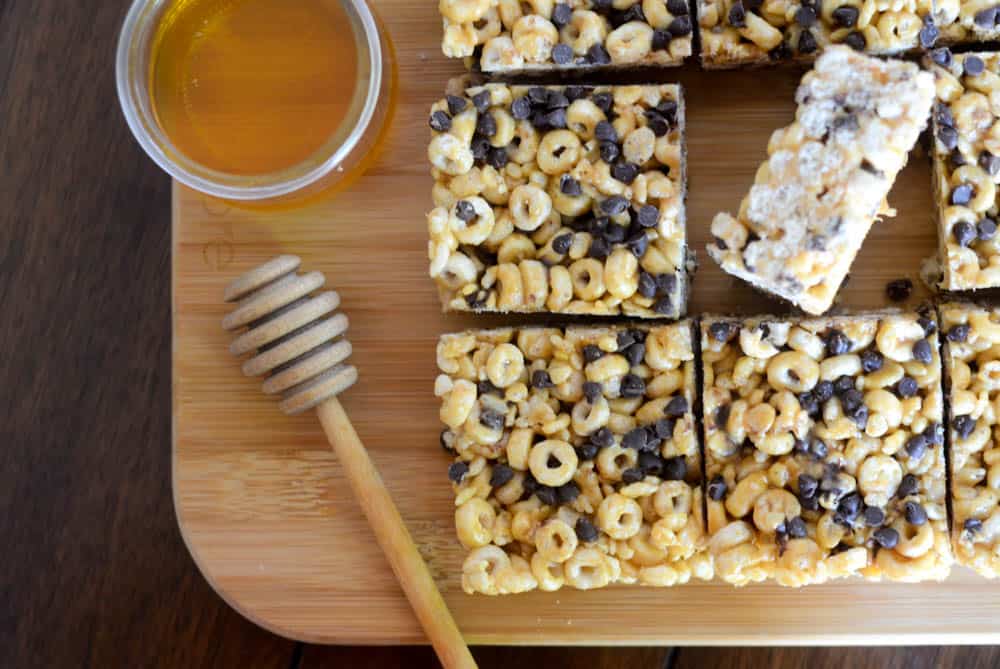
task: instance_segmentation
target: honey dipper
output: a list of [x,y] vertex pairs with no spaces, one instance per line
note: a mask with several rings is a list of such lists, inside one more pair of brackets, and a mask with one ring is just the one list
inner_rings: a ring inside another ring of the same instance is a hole
[[381,547],[444,668],[476,667],[475,663],[389,493],[336,396],[357,382],[357,368],[347,363],[353,347],[343,336],[348,328],[348,317],[336,311],[340,301],[337,292],[328,291],[309,297],[324,285],[325,277],[317,271],[299,275],[300,258],[282,254],[237,279],[225,289],[225,301],[237,303],[235,309],[223,319],[223,329],[230,331],[248,328],[233,341],[229,350],[236,356],[256,352],[243,366],[245,376],[271,375],[263,384],[265,394],[281,396],[280,408],[290,416],[315,408],[329,441]]

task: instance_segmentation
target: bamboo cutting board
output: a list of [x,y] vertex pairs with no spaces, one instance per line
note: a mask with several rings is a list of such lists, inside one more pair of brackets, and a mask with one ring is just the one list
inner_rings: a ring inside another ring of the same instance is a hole
[[[425,155],[428,108],[461,67],[442,58],[438,46],[440,26],[434,3],[385,0],[377,5],[395,46],[399,65],[399,104],[384,152],[366,176],[334,199],[292,212],[256,213],[230,207],[176,185],[173,206],[173,388],[175,505],[184,539],[207,579],[227,601],[253,621],[280,634],[309,642],[384,644],[419,643],[425,638],[376,546],[313,414],[286,418],[228,354],[229,337],[221,329],[223,288],[233,277],[281,252],[302,255],[304,268],[323,272],[342,296],[361,381],[342,398],[360,436],[370,450],[459,623],[472,644],[923,644],[1000,642],[1000,587],[959,568],[942,584],[903,585],[850,582],[792,590],[766,585],[737,589],[721,584],[695,584],[669,589],[618,587],[592,592],[563,591],[496,598],[464,596],[459,577],[462,552],[454,534],[447,458],[438,445],[437,401],[433,394],[436,337],[443,332],[500,323],[498,318],[442,316],[427,270],[424,212],[430,208],[430,179]],[[773,312],[777,307],[721,273],[704,252],[710,218],[720,207],[735,211],[765,153],[769,132],[791,120],[799,71],[701,72],[693,65],[647,79],[681,82],[686,89],[689,137],[689,235],[701,261],[690,311]],[[900,215],[875,227],[855,264],[841,302],[850,308],[883,307],[885,282],[905,276],[918,283],[919,262],[935,249],[928,160],[918,150],[889,197]],[[912,304],[927,296],[919,287]]]

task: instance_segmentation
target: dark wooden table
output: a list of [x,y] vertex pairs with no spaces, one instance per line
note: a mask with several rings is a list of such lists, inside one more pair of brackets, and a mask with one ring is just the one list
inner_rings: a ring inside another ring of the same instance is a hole
[[[0,305],[0,667],[70,667],[423,667],[437,664],[427,648],[341,648],[304,646],[272,635],[245,621],[218,598],[199,574],[177,533],[170,488],[169,180],[143,154],[129,134],[118,109],[113,80],[113,49],[127,0],[0,0]],[[538,649],[476,648],[475,653],[483,667],[761,667],[858,668],[991,667],[1000,665],[1000,651],[993,649]]]

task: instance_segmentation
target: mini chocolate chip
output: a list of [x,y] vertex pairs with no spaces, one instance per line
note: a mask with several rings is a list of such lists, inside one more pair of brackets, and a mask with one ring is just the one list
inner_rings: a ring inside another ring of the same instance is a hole
[[975,534],[979,533],[982,529],[983,524],[981,520],[973,518],[967,518],[963,523],[963,529],[970,534]]
[[490,485],[495,488],[502,486],[509,482],[514,476],[514,472],[512,468],[505,464],[497,464],[493,466],[490,478]]
[[800,406],[805,413],[813,418],[819,416],[821,408],[819,403],[816,398],[812,393],[807,392],[801,394],[798,398]]
[[896,496],[903,498],[917,493],[919,489],[919,483],[917,477],[912,474],[906,474],[901,481],[897,489]]
[[555,506],[558,502],[557,494],[554,488],[540,484],[534,493],[539,500],[539,501],[548,506]]
[[611,61],[610,56],[604,46],[599,43],[594,43],[588,50],[586,56],[588,62],[595,65],[608,65]]
[[799,495],[803,497],[814,497],[817,493],[819,489],[819,483],[817,479],[807,474],[800,474],[798,477],[798,485]]
[[466,108],[468,103],[466,99],[462,97],[451,95],[447,95],[446,100],[449,112],[453,116],[461,112]]
[[604,260],[609,256],[611,251],[610,244],[602,237],[594,237],[588,250],[588,256],[600,260]]
[[572,9],[568,4],[562,3],[558,3],[554,5],[551,16],[551,21],[557,28],[561,28],[569,23],[572,17]]
[[817,383],[812,392],[817,401],[821,402],[825,402],[834,396],[834,383],[828,380],[824,380]]
[[933,62],[941,66],[946,67],[950,66],[952,61],[952,55],[950,50],[945,47],[941,47],[930,52],[930,56]]
[[439,110],[434,112],[430,115],[429,124],[433,130],[440,132],[448,131],[451,127],[451,119],[446,112]]
[[665,418],[660,418],[653,425],[653,429],[655,434],[659,439],[664,440],[670,439],[673,434],[675,426],[675,421]]
[[465,462],[460,461],[450,464],[448,471],[448,477],[453,483],[460,484],[469,470],[469,465]]
[[920,316],[917,320],[918,325],[923,329],[925,336],[929,336],[937,331],[937,326],[934,320],[925,316]]
[[707,486],[707,494],[709,498],[714,501],[719,501],[723,499],[727,491],[727,486],[722,476],[718,475],[717,474]]
[[588,381],[583,384],[584,396],[590,404],[594,404],[602,394],[603,390],[601,384],[597,382]]
[[571,85],[564,88],[564,93],[571,102],[583,98],[588,94],[589,90],[587,87],[578,85]]
[[640,170],[638,166],[631,162],[624,161],[613,164],[610,170],[612,177],[621,182],[627,184],[632,184],[639,174]]
[[683,456],[678,456],[664,459],[662,478],[666,480],[683,480],[687,473],[687,465]]
[[799,26],[804,28],[808,28],[815,24],[817,19],[816,9],[807,5],[801,5],[795,14],[795,19]]
[[828,446],[821,439],[815,438],[810,442],[810,451],[813,456],[818,459],[824,459],[828,453]]
[[979,166],[985,171],[992,176],[996,176],[1000,171],[1000,157],[996,156],[990,152],[985,150],[979,155],[978,162]]
[[673,294],[677,288],[678,282],[677,276],[672,273],[664,273],[656,276],[656,283],[659,291],[664,294]]
[[626,469],[622,473],[622,481],[627,484],[635,483],[644,479],[645,475],[641,468],[636,467]]
[[873,533],[873,540],[881,547],[887,549],[892,549],[898,544],[899,538],[898,532],[894,529],[890,527],[881,527]]
[[464,222],[468,222],[476,218],[476,212],[472,203],[466,200],[459,200],[455,205],[455,214],[458,219]]
[[841,331],[836,329],[832,329],[827,333],[826,340],[826,346],[828,354],[832,356],[837,356],[847,353],[851,345],[850,339]]
[[540,369],[533,372],[531,378],[531,387],[538,389],[544,389],[554,387],[554,384],[548,372]]
[[797,516],[785,522],[785,531],[790,538],[803,538],[807,536],[807,527],[805,522],[801,516]]
[[622,377],[620,388],[620,396],[624,398],[631,398],[642,397],[645,393],[646,388],[645,383],[642,378],[634,374],[629,373]]
[[495,147],[490,150],[486,160],[486,162],[496,170],[500,170],[508,164],[509,157],[505,147]]
[[860,512],[862,504],[862,497],[856,492],[852,492],[841,499],[837,507],[837,511],[845,520],[852,521],[857,517]]
[[865,525],[869,527],[875,527],[879,526],[884,522],[885,514],[879,507],[869,506],[864,509],[863,517]]
[[685,415],[689,411],[689,406],[686,398],[682,396],[674,396],[667,404],[664,409],[664,414],[669,417],[679,418]]
[[638,454],[637,462],[637,466],[642,470],[645,475],[661,476],[664,463],[662,458],[654,452],[642,452]]
[[609,243],[616,244],[623,242],[628,230],[627,226],[617,224],[612,222],[607,227],[604,233],[604,237]]
[[689,9],[686,0],[667,0],[667,10],[674,16],[689,15]]
[[560,504],[569,504],[576,500],[580,493],[581,492],[579,487],[575,482],[571,481],[557,487],[555,490],[557,498]]
[[921,459],[926,452],[928,443],[927,442],[927,438],[922,434],[915,434],[905,443],[905,449],[910,458],[918,460]]
[[564,65],[573,61],[573,51],[571,47],[564,43],[558,43],[553,48],[551,54],[553,62],[560,65]]
[[945,337],[949,342],[960,343],[966,341],[970,332],[970,326],[967,324],[958,324],[949,329],[945,336]]
[[689,16],[685,15],[676,17],[668,26],[667,29],[670,34],[675,37],[682,37],[692,33],[692,24]]
[[563,175],[560,180],[560,191],[564,194],[574,197],[582,196],[582,187],[579,181],[568,175]]
[[625,349],[623,353],[629,363],[630,366],[637,366],[643,361],[645,354],[645,344],[637,342]]
[[555,253],[562,255],[568,252],[571,246],[573,237],[572,233],[565,233],[554,238],[552,242],[552,248]]
[[997,225],[993,219],[987,218],[983,218],[977,225],[977,236],[979,240],[986,241],[991,240],[996,235]]
[[648,248],[649,243],[649,239],[644,232],[640,232],[627,239],[625,243],[627,248],[638,258],[642,258],[645,254]]
[[679,108],[677,102],[669,99],[665,99],[656,106],[656,110],[660,113],[667,122],[672,124],[676,122],[677,113]]
[[728,421],[731,411],[731,404],[723,404],[716,409],[713,419],[715,426],[720,429],[725,429],[726,424]]
[[977,234],[976,230],[971,223],[964,221],[958,221],[952,227],[952,234],[960,246],[965,247],[969,246],[976,238]]
[[834,383],[834,393],[839,396],[855,388],[856,384],[854,378],[848,375],[841,375]]
[[503,395],[503,391],[492,383],[488,378],[477,382],[477,393],[480,395],[494,394],[502,396]]
[[487,138],[475,136],[471,143],[471,149],[474,159],[481,161],[485,160],[492,148]]
[[972,185],[963,183],[957,186],[952,190],[950,198],[951,204],[958,205],[965,205],[969,203],[974,195],[974,189]]
[[913,355],[916,360],[925,364],[930,364],[933,360],[933,353],[932,348],[928,340],[922,339],[913,344]]
[[620,148],[613,142],[601,142],[599,148],[601,158],[605,163],[612,164],[616,161],[620,154]]
[[867,41],[863,33],[855,31],[848,34],[844,40],[844,43],[848,46],[857,51],[863,51],[867,45]]
[[617,132],[612,124],[606,121],[599,121],[595,127],[594,135],[597,140],[617,143],[619,140]]
[[816,51],[818,47],[815,37],[809,30],[803,30],[799,37],[797,48],[800,54],[810,54]]
[[597,446],[591,443],[585,443],[575,448],[579,462],[580,461],[592,460],[597,456],[599,449]]
[[656,295],[657,289],[655,279],[649,274],[643,270],[639,275],[637,292],[644,297],[648,298],[652,298]]
[[723,321],[710,323],[708,330],[709,335],[717,342],[725,342],[731,337],[734,332],[735,328],[734,324]]
[[863,396],[861,392],[855,388],[851,388],[841,396],[841,402],[845,412],[852,412],[860,406],[863,402]]
[[675,315],[675,310],[671,296],[663,296],[653,304],[652,309],[655,313],[665,316],[670,316]]
[[670,129],[670,126],[666,119],[657,112],[653,111],[648,111],[645,115],[646,123],[647,127],[652,131],[656,137],[662,137],[668,133]]
[[668,31],[661,29],[656,29],[653,33],[651,43],[651,49],[655,51],[663,50],[669,47],[672,37]]
[[497,131],[497,126],[496,121],[491,114],[482,114],[477,118],[476,129],[476,133],[488,137],[493,137]]
[[879,371],[883,367],[884,361],[883,355],[875,349],[870,349],[863,352],[861,356],[861,362],[862,368],[865,373],[871,373]]
[[731,6],[728,15],[728,23],[735,28],[742,28],[746,26],[746,12],[741,1],[737,0]]
[[886,286],[886,294],[889,299],[894,302],[903,302],[907,300],[912,293],[913,287],[913,281],[907,278],[890,281]]
[[956,433],[961,439],[967,439],[976,428],[977,420],[968,415],[960,415],[955,418],[953,422],[953,426]]
[[495,430],[501,429],[504,425],[505,419],[504,415],[496,411],[490,410],[485,410],[481,412],[479,420],[481,424],[490,429]]
[[915,396],[918,391],[918,385],[915,379],[905,375],[897,384],[896,389],[898,395],[903,398],[907,398]]
[[944,426],[940,423],[932,422],[924,429],[923,433],[929,444],[938,445],[942,445],[944,442]]
[[948,126],[940,126],[937,134],[937,138],[946,149],[951,150],[956,149],[958,142],[958,133],[955,128]]
[[965,76],[977,76],[985,71],[985,65],[982,59],[977,56],[971,54],[966,56],[963,62]]
[[927,49],[932,48],[940,35],[940,32],[930,16],[925,16],[923,24],[918,34],[919,43],[922,48]]
[[862,430],[866,427],[869,416],[869,410],[867,406],[862,404],[855,408],[849,413],[848,417],[852,419],[858,426]]
[[860,13],[857,7],[850,6],[843,6],[836,9],[832,13],[832,17],[839,26],[846,28],[852,27],[856,25]]
[[585,517],[579,517],[575,524],[575,532],[579,540],[585,543],[590,543],[596,541],[599,534],[597,529],[591,521]]
[[606,115],[611,113],[613,105],[613,95],[608,92],[600,92],[592,95],[591,100],[597,107],[603,111]]
[[992,30],[995,25],[997,17],[997,7],[989,7],[975,13],[973,17],[974,24],[980,28]]
[[545,119],[546,124],[551,128],[556,129],[565,129],[567,125],[566,109],[562,108],[557,108],[546,114]]
[[605,355],[605,352],[597,346],[592,344],[588,344],[583,347],[582,352],[585,362],[589,364],[599,359]]
[[601,427],[589,436],[589,441],[600,448],[607,448],[614,444],[614,436],[608,427]]
[[926,523],[928,519],[926,512],[923,506],[914,501],[907,501],[904,506],[906,520],[910,525],[920,526]]
[[482,91],[482,92],[475,94],[472,98],[473,105],[480,114],[484,114],[489,109],[490,103],[490,95],[489,91]]
[[511,114],[515,120],[523,120],[527,119],[531,116],[532,108],[531,102],[528,97],[519,97],[512,102],[511,107]]
[[657,225],[659,220],[659,209],[653,205],[644,205],[638,210],[637,218],[638,224],[642,227],[647,228],[651,228]]
[[624,448],[628,448],[636,450],[642,450],[645,448],[648,434],[644,428],[634,428],[625,434],[622,440],[622,445]]

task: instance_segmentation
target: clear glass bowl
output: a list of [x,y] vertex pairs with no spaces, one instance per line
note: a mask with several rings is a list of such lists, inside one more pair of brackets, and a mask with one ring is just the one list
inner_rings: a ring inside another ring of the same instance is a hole
[[374,14],[362,0],[340,0],[351,23],[359,47],[358,76],[352,103],[344,123],[314,155],[302,163],[274,173],[259,175],[235,175],[211,169],[189,158],[176,148],[157,121],[150,93],[151,43],[164,14],[176,0],[135,0],[126,16],[119,40],[116,58],[116,83],[121,106],[131,131],[146,153],[163,169],[179,182],[211,196],[234,201],[268,202],[294,199],[333,189],[364,169],[381,138],[383,127],[393,110],[394,78],[391,49]]

